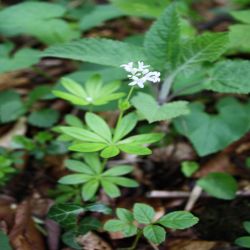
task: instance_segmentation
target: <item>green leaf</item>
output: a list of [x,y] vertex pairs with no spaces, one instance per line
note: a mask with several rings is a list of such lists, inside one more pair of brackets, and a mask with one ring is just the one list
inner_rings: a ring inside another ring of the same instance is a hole
[[66,232],[62,235],[62,239],[63,243],[67,245],[68,246],[72,247],[74,249],[79,249],[79,250],[83,248],[77,243],[76,238],[77,237],[76,232],[75,230],[71,230]]
[[86,123],[91,130],[108,141],[111,141],[112,137],[110,129],[106,122],[99,116],[92,113],[88,112],[85,116]]
[[83,16],[80,21],[80,28],[82,31],[86,31],[94,27],[102,25],[104,22],[110,20],[124,15],[122,12],[112,5],[108,4],[104,4],[102,5],[98,5],[89,13]]
[[166,235],[166,234],[165,230],[161,227],[157,225],[149,225],[144,228],[143,229],[143,235],[151,242],[155,244],[159,244],[165,241]]
[[106,143],[106,140],[100,136],[86,129],[75,127],[67,127],[61,126],[60,129],[63,133],[72,137],[80,141],[89,142],[97,142]]
[[92,180],[88,182],[84,185],[83,186],[81,192],[82,196],[85,201],[87,201],[93,198],[95,194],[96,193],[99,186],[99,181],[95,180]]
[[76,127],[83,128],[83,124],[81,120],[77,117],[73,115],[69,114],[70,115],[66,115],[65,118],[66,123],[71,126]]
[[165,8],[170,2],[170,0],[121,0],[110,0],[113,5],[120,9],[124,12],[129,15],[135,16],[146,17],[157,17],[163,12]]
[[135,127],[137,123],[138,119],[136,114],[134,113],[129,113],[129,114],[123,117],[117,125],[115,129],[113,140],[115,142],[119,141],[121,139],[131,132]]
[[244,52],[249,53],[250,51],[249,38],[250,40],[250,25],[248,24],[236,24],[234,25],[230,25],[229,28],[229,47],[232,51],[233,52]]
[[183,46],[183,50],[181,54],[182,63],[179,68],[178,71],[182,70],[194,64],[196,64],[207,61],[212,62],[216,60],[226,51],[228,43],[228,35],[225,33],[205,33],[190,41],[184,45]]
[[71,170],[76,172],[83,173],[90,175],[93,175],[95,173],[93,169],[89,166],[82,162],[74,160],[69,160],[69,159],[65,161],[65,165],[67,166],[67,169]]
[[118,165],[120,166],[115,166],[108,170],[103,173],[103,176],[118,176],[127,174],[133,171],[133,167],[128,165]]
[[120,143],[129,143],[146,144],[150,144],[161,140],[164,136],[164,134],[158,133],[150,133],[146,134],[143,134],[129,137],[119,142]]
[[114,184],[111,182],[104,180],[106,179],[101,179],[101,184],[106,194],[112,198],[115,198],[121,195],[119,188]]
[[101,224],[99,220],[94,217],[86,217],[84,218],[80,221],[78,231],[81,235],[85,235],[87,232],[99,229],[100,227],[101,229]]
[[96,212],[106,214],[110,214],[112,213],[112,209],[107,206],[107,205],[100,203],[92,203],[94,204],[89,204],[85,206],[85,209],[88,211],[92,212]]
[[122,42],[105,39],[93,38],[88,38],[68,43],[61,45],[57,45],[49,48],[43,53],[43,57],[55,57],[69,59],[77,60],[99,64],[113,66],[118,67],[123,64],[133,61],[145,61],[145,57],[143,49],[140,47]]
[[1,230],[0,231],[0,244],[2,249],[7,250],[12,250],[12,248],[9,242],[9,240],[6,234]]
[[102,143],[89,143],[85,142],[87,143],[82,143],[74,144],[68,148],[70,149],[70,150],[78,152],[96,152],[100,150],[101,150],[107,146],[106,144]]
[[134,219],[132,212],[129,211],[129,210],[122,208],[117,208],[116,210],[116,214],[118,218],[122,221],[126,222],[133,223]]
[[187,106],[188,103],[185,101],[180,101],[172,102],[168,104],[165,104],[161,106],[158,104],[152,96],[144,93],[139,93],[137,96],[133,97],[131,101],[139,113],[143,115],[150,123],[157,121],[166,120],[170,120],[179,116],[188,114],[189,110]]
[[183,161],[181,164],[181,170],[183,174],[187,177],[191,177],[199,168],[200,167],[198,163],[193,161]]
[[179,25],[180,21],[174,3],[168,7],[166,9],[156,22],[154,23],[146,34],[144,42],[144,47],[149,61],[152,66],[159,70],[166,70],[166,66],[170,70],[175,68],[177,64],[179,59],[180,45],[180,32]]
[[106,158],[110,158],[115,156],[119,154],[120,152],[119,148],[116,146],[112,146],[114,145],[106,147],[103,151],[102,149],[101,156],[101,157]]
[[70,204],[58,204],[53,206],[52,206],[49,211],[48,216],[50,219],[54,220],[59,223],[59,224],[65,228],[70,228],[75,227],[78,215],[86,210],[82,207],[78,205]]
[[105,177],[105,181],[106,180],[115,184],[119,186],[128,187],[133,188],[138,187],[138,183],[134,180],[124,177],[119,177],[115,176],[117,177]]
[[144,224],[150,224],[153,220],[155,216],[155,212],[153,208],[151,206],[141,203],[136,203],[133,208],[133,211],[134,217],[137,221],[138,222]]
[[176,229],[184,229],[189,228],[198,223],[199,219],[192,214],[192,213],[185,211],[177,211],[169,213],[161,218],[156,222],[167,228]]
[[60,178],[58,182],[62,184],[75,184],[84,183],[88,181],[92,178],[92,176],[85,174],[73,174],[65,176],[61,178]]
[[245,221],[243,224],[245,230],[250,234],[250,221]]
[[148,155],[152,153],[152,151],[146,147],[144,147],[138,144],[134,144],[132,143],[130,144],[120,144],[118,145],[121,150],[129,154],[142,155]]
[[244,23],[246,23],[250,24],[250,10],[242,10],[238,11],[232,11],[231,14],[235,19]]
[[85,91],[80,84],[76,83],[74,80],[67,78],[62,78],[61,83],[64,87],[67,90],[72,94],[77,96],[81,98],[86,98],[87,96],[86,92]]
[[129,237],[135,235],[137,233],[137,229],[136,226],[131,223],[128,223],[120,220],[114,219],[107,221],[104,225],[104,230],[111,232],[119,232],[119,231],[123,233],[125,237]]
[[235,179],[230,175],[225,173],[211,173],[206,176],[202,178],[197,181],[197,184],[209,194],[214,197],[221,199],[230,200],[235,198],[237,189],[237,183]]
[[43,42],[50,44],[64,42],[68,41],[79,36],[79,34],[71,29],[70,25],[62,19],[60,19],[64,14],[66,10],[62,5],[40,2],[25,2],[6,8],[0,12],[0,33],[1,33],[7,36],[14,36],[22,34],[26,34],[34,36]]
[[250,78],[250,62],[246,60],[225,60],[227,61],[222,61],[216,64],[215,65],[210,72],[209,77],[210,81],[207,83],[206,88],[217,92],[228,93],[234,93],[245,94],[250,93],[250,84],[248,79]]
[[250,248],[250,236],[242,236],[244,237],[240,237],[235,240],[235,244],[242,247],[246,248]]
[[209,114],[204,111],[204,105],[197,103],[189,105],[191,111],[189,115],[178,118],[174,121],[174,125],[178,132],[188,137],[194,146],[199,156],[204,156],[218,151],[224,148],[240,138],[249,130],[250,126],[249,111],[250,113],[250,103],[242,104],[234,98],[230,97],[221,98],[216,105],[216,108],[219,114]]
[[44,110],[35,111],[31,113],[28,117],[28,123],[34,126],[44,128],[48,128],[54,125],[59,119],[59,113],[57,110],[49,109],[42,109]]
[[[0,58],[0,73],[3,73],[18,70],[29,68],[31,66],[38,63],[40,59],[39,59],[41,52],[36,50],[27,48],[24,48],[19,50],[12,56],[7,55]],[[1,16],[1,11],[0,14]],[[0,25],[1,27],[1,23]]]
[[96,174],[100,174],[102,171],[102,165],[100,161],[99,156],[95,153],[84,153],[83,156],[86,163],[93,169]]

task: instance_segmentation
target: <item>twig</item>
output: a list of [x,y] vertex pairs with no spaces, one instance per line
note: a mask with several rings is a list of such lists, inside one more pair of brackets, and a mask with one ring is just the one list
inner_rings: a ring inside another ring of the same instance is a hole
[[200,186],[196,185],[195,185],[190,194],[189,198],[185,207],[185,210],[190,211],[192,210],[195,204],[201,195],[202,193],[202,188]]

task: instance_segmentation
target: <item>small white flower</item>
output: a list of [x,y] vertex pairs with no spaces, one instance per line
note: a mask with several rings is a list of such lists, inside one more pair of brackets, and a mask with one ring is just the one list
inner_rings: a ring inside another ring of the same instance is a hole
[[138,68],[134,67],[134,63],[132,62],[127,63],[129,64],[124,64],[120,66],[122,67],[129,73],[128,76],[129,79],[134,80],[128,84],[130,85],[128,86],[133,86],[137,85],[141,88],[145,87],[144,86],[144,83],[148,81],[153,83],[160,82],[160,72],[154,71],[150,71],[148,68],[151,66],[149,65],[144,65],[144,62],[140,61],[136,64],[138,64]]
[[89,102],[92,102],[93,100],[93,98],[89,96],[87,98],[86,96],[86,100]]

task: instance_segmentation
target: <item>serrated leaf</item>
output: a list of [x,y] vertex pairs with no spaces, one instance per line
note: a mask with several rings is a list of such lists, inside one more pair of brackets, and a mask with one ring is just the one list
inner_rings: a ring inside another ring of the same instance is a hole
[[174,69],[177,64],[179,59],[180,45],[180,32],[179,25],[180,21],[174,3],[168,7],[166,9],[156,22],[154,23],[146,34],[144,42],[144,47],[149,61],[152,66],[159,70],[166,70],[166,66],[169,70]]
[[174,121],[174,125],[178,132],[188,137],[194,146],[197,152],[200,156],[204,156],[218,151],[224,148],[236,140],[240,138],[249,130],[250,126],[249,112],[250,110],[250,104],[248,103],[244,105],[235,99],[231,97],[221,98],[219,102],[216,104],[216,108],[219,114],[209,114],[204,111],[204,105],[197,103],[189,105],[191,111],[189,115],[181,117]]
[[59,117],[59,112],[55,110],[51,109],[42,109],[44,110],[35,111],[31,113],[28,117],[28,120],[29,124],[30,124],[37,127],[47,128],[52,126],[58,121]]
[[144,93],[139,93],[137,96],[133,97],[131,101],[139,113],[143,115],[150,123],[157,121],[166,120],[170,120],[179,116],[188,114],[189,110],[187,106],[188,102],[184,101],[180,101],[172,102],[168,104],[165,104],[161,106],[158,104],[152,96]]
[[192,214],[192,213],[185,211],[177,211],[169,213],[161,218],[156,222],[167,228],[178,229],[185,229],[191,227],[196,224],[198,223],[199,219]]
[[183,48],[181,55],[181,59],[182,63],[181,64],[177,70],[180,71],[180,69],[183,70],[194,64],[196,64],[207,61],[212,62],[216,60],[226,51],[228,44],[228,37],[227,33],[205,33],[195,38],[184,45]]
[[68,43],[61,45],[57,45],[49,48],[41,55],[44,57],[55,57],[69,59],[77,60],[99,64],[113,66],[118,67],[123,64],[127,63],[131,61],[145,61],[145,57],[143,49],[140,47],[122,42],[113,40],[93,38],[87,38],[81,40]]
[[138,183],[134,180],[124,177],[120,177],[114,176],[116,177],[105,177],[104,180],[108,180],[107,181],[115,184],[119,186],[128,187],[133,188],[138,187]]
[[136,203],[133,208],[133,211],[134,217],[137,221],[138,222],[144,224],[149,224],[153,221],[155,214],[155,213],[154,209],[150,206],[142,203]]
[[111,141],[112,137],[110,129],[106,122],[99,116],[93,113],[88,112],[85,116],[86,123],[89,128],[94,132],[105,139],[105,140],[110,141]]
[[220,199],[231,200],[235,198],[237,189],[238,189],[236,180],[230,175],[226,173],[211,173],[206,176],[202,178],[197,181],[197,184],[209,194],[212,196]]
[[104,225],[104,229],[107,231],[112,232],[119,232],[119,231],[123,233],[125,237],[129,237],[135,235],[137,231],[137,230],[136,226],[131,223],[129,223],[119,220],[115,219],[107,221]]
[[132,136],[125,139],[119,142],[120,143],[131,143],[146,144],[150,144],[161,140],[164,136],[164,134],[158,133],[147,133],[149,134],[144,134]]
[[159,244],[165,241],[166,236],[166,232],[165,232],[164,228],[161,227],[157,225],[147,225],[143,230],[143,235],[151,242],[155,244]]
[[210,81],[206,84],[206,88],[217,92],[228,93],[234,93],[245,94],[250,93],[250,85],[249,81],[250,75],[250,61],[244,60],[225,60],[227,61],[222,61],[216,64],[209,73],[209,77]]
[[129,210],[122,208],[117,208],[116,210],[116,214],[118,218],[122,221],[126,222],[133,223],[134,219],[132,212],[129,211]]

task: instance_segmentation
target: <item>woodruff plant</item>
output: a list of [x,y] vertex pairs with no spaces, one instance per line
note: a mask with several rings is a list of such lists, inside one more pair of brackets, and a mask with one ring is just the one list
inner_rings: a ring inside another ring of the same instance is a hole
[[[84,201],[90,201],[96,198],[97,193],[101,188],[109,197],[114,198],[121,195],[118,186],[133,188],[138,186],[137,182],[125,176],[133,171],[133,167],[128,165],[120,165],[108,167],[108,159],[116,156],[122,152],[135,155],[148,155],[152,151],[147,147],[151,144],[160,141],[163,137],[163,133],[150,133],[134,135],[129,135],[136,127],[139,117],[133,110],[130,101],[130,99],[136,86],[143,88],[146,82],[156,83],[160,81],[160,73],[155,71],[150,71],[150,66],[140,61],[136,64],[132,62],[120,66],[128,72],[131,88],[127,96],[123,93],[117,92],[119,88],[119,82],[114,82],[104,85],[100,76],[95,75],[89,79],[83,87],[76,82],[70,79],[63,79],[62,81],[65,91],[58,90],[54,91],[55,95],[76,105],[91,107],[106,104],[111,101],[119,99],[119,115],[114,128],[111,128],[108,124],[101,116],[89,111],[85,115],[85,124],[75,119],[68,122],[69,126],[61,126],[57,127],[57,131],[61,133],[60,139],[70,142],[69,150],[82,153],[84,162],[72,159],[66,160],[66,167],[74,173],[62,177],[59,181],[60,184],[69,185],[81,185],[81,195]],[[144,204],[136,204],[134,207],[134,215],[125,209],[117,209],[117,215],[120,221],[115,220],[111,220],[106,223],[104,228],[109,231],[120,231],[125,226],[125,236],[131,236],[136,234],[135,242],[131,249],[135,248],[138,240],[143,234],[148,240],[156,244],[163,242],[165,238],[165,231],[164,227],[168,227],[178,229],[189,227],[197,223],[198,219],[188,212],[180,211],[175,213],[173,217],[170,214],[157,221],[154,220],[155,213],[152,207]],[[147,224],[143,229],[138,225],[134,225],[134,218],[138,223]],[[178,227],[178,223],[183,223]]]

